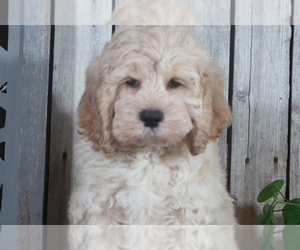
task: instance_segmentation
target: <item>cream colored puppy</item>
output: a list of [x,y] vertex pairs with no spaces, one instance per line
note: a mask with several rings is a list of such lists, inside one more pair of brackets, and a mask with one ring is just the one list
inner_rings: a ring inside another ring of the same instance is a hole
[[224,95],[221,71],[209,58],[201,45],[190,29],[162,26],[128,26],[118,29],[110,42],[106,44],[100,57],[90,64],[86,73],[86,89],[81,99],[78,110],[79,137],[76,147],[76,166],[74,172],[75,183],[70,200],[69,218],[71,224],[215,224],[236,224],[232,200],[225,189],[225,174],[219,163],[217,138],[221,136],[224,125],[231,123],[231,113]]

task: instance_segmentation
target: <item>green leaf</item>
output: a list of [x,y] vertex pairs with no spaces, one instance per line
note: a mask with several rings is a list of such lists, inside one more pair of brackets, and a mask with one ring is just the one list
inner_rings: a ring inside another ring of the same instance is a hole
[[286,223],[286,225],[300,225],[300,215],[296,216],[291,216]]
[[[266,215],[270,209],[273,210],[274,210],[275,205],[272,209],[272,206],[270,204],[266,204],[263,208],[263,213],[265,215],[260,218],[260,224],[264,225],[265,221],[269,220],[267,219],[269,218],[266,218],[265,219]],[[273,211],[272,211],[269,222],[268,221],[268,225],[276,225],[278,224],[277,220],[274,215]]]
[[271,207],[271,205],[270,204],[266,204],[263,208],[263,214],[266,215]]
[[263,230],[263,234],[264,236],[260,241],[260,250],[273,250],[278,249],[274,236],[274,234],[275,226],[264,226]]
[[[282,214],[283,214],[284,222],[287,225],[300,225],[300,206],[295,206],[290,204],[286,204],[283,209]],[[288,202],[290,203],[300,205],[300,198],[297,198],[290,201]]]
[[275,206],[272,206],[268,204],[264,206],[263,211],[264,215],[260,218],[260,224],[263,225],[270,225],[274,224],[272,222],[272,218],[273,216],[275,220],[276,220],[273,213],[274,207]]
[[272,197],[282,188],[284,184],[284,180],[276,180],[265,187],[259,194],[257,198],[257,201],[261,203],[262,202],[266,201]]
[[299,246],[300,230],[300,226],[285,226],[282,233],[284,245],[284,249],[287,250],[299,250]]

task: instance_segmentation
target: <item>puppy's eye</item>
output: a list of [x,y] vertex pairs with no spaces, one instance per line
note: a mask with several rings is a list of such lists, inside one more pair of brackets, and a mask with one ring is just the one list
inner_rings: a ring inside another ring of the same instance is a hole
[[174,80],[172,80],[168,83],[168,87],[171,88],[177,88],[182,85],[182,84]]
[[127,81],[126,80],[126,84],[130,86],[135,88],[138,87],[139,87],[139,83],[136,79],[132,79]]

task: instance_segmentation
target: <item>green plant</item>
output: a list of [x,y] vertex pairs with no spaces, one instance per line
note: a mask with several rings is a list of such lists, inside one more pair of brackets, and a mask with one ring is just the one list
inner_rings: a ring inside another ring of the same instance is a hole
[[280,238],[282,239],[281,242],[283,243],[284,247],[285,250],[299,250],[300,227],[299,225],[289,226],[284,226],[282,229],[282,226],[268,225],[267,225],[263,227],[263,236],[260,240],[260,250],[275,250],[284,249],[279,245],[280,243]]
[[[259,203],[264,202],[272,198],[271,204],[266,204],[263,208],[263,215],[260,219],[260,225],[277,225],[278,223],[276,218],[274,214],[276,212],[282,212],[282,215],[285,225],[300,225],[300,198],[293,199],[289,201],[285,197],[280,190],[284,184],[284,180],[276,180],[266,186],[258,195],[257,200]],[[275,210],[275,207],[279,204],[284,204],[284,208]],[[281,199],[278,198],[279,194],[283,198]]]

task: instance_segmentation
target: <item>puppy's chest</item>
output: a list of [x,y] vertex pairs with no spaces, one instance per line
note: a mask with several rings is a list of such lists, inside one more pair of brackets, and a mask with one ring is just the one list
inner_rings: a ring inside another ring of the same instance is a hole
[[[189,185],[188,180],[194,179],[195,171],[190,171],[188,163],[182,164],[169,164],[166,162],[159,162],[149,161],[145,160],[140,162],[132,162],[126,165],[124,164],[122,169],[115,170],[115,177],[108,181],[111,182],[111,181],[117,185],[117,193],[124,192],[141,193],[139,194],[144,196],[151,195],[156,195],[160,197],[173,196],[179,195],[178,192]],[[117,172],[119,171],[123,174],[118,175]]]
[[[199,206],[199,194],[202,186],[199,177],[201,170],[189,165],[186,161],[170,164],[166,162],[144,161],[132,162],[126,166],[110,168],[112,172],[109,178],[103,179],[101,190],[108,190],[107,195],[102,202],[101,206],[106,210],[108,214],[113,211],[115,219],[117,216],[123,224],[139,224],[143,223],[147,224],[151,223],[160,224],[183,224],[187,223],[192,224],[198,223],[196,216]],[[123,218],[131,218],[128,222]],[[119,215],[115,216],[117,210]],[[189,216],[190,221],[187,220]]]

